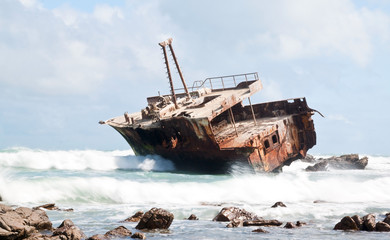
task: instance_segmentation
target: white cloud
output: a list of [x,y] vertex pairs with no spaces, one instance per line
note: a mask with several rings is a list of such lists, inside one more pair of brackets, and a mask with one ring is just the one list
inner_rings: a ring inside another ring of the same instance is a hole
[[244,40],[241,44],[249,49],[254,47],[254,45],[264,45],[268,50],[268,57],[272,57],[280,59],[295,59],[320,56],[339,55],[345,56],[350,58],[360,66],[366,66],[372,57],[373,45],[372,37],[385,39],[389,37],[390,17],[378,10],[370,10],[366,8],[358,9],[350,0],[320,0],[316,1],[306,0],[295,1],[283,0],[278,0],[267,4],[254,2],[259,15],[257,25],[257,33],[255,37],[249,40]]
[[93,15],[100,21],[108,24],[112,23],[113,19],[115,18],[124,19],[122,11],[117,7],[111,7],[107,5],[97,5],[94,10],[94,11]]
[[78,12],[66,5],[53,10],[44,9],[37,1],[23,1],[23,4],[10,0],[1,1],[0,7],[5,14],[0,14],[0,67],[2,71],[0,75],[0,84],[47,94],[83,94],[92,92],[100,88],[104,84],[108,84],[111,79],[116,78],[134,81],[141,79],[140,73],[151,76],[162,73],[163,66],[157,43],[163,39],[158,39],[161,34],[166,32],[164,25],[175,26],[170,20],[160,13],[156,2],[145,5],[140,3],[134,3],[122,9],[105,5],[96,5],[93,13]]

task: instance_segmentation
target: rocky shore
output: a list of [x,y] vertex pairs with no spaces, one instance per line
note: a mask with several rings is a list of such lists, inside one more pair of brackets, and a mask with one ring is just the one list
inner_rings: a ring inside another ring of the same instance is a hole
[[[83,239],[94,240],[103,240],[127,238],[140,239],[146,239],[146,233],[169,229],[170,226],[174,219],[174,215],[168,211],[161,208],[153,208],[146,212],[140,211],[121,222],[137,222],[135,229],[140,231],[133,233],[124,226],[119,226],[103,234],[97,234],[89,237],[69,219],[65,219],[59,226],[55,228],[49,219],[44,209],[61,211],[53,204],[48,204],[32,208],[22,207],[13,208],[4,204],[0,204],[0,239],[18,240],[22,239],[33,240],[79,240]],[[255,226],[260,228],[254,229],[250,228],[252,232],[261,233],[267,233],[272,230],[272,227],[282,227],[288,229],[298,228],[308,224],[298,220],[294,222],[282,222],[276,219],[265,219],[252,212],[236,207],[224,207],[220,211],[211,221],[223,222],[227,223],[226,227],[231,228]],[[373,214],[368,214],[362,217],[355,215],[351,217],[346,215],[340,222],[335,225],[334,230],[353,231],[367,231],[390,232],[390,213],[387,213],[383,221],[376,222],[376,216]],[[283,202],[277,202],[270,208],[281,207],[287,207]],[[199,220],[193,213],[185,220]],[[63,211],[70,211],[65,209]],[[267,230],[263,229],[265,226]]]
[[359,154],[347,154],[349,155],[334,156],[327,158],[319,158],[317,159],[310,155],[308,155],[303,159],[300,160],[303,161],[312,163],[316,163],[314,165],[310,166],[308,166],[305,170],[309,172],[318,171],[326,171],[330,168],[335,169],[345,170],[348,169],[365,169],[368,163],[368,158],[366,157],[359,158]]

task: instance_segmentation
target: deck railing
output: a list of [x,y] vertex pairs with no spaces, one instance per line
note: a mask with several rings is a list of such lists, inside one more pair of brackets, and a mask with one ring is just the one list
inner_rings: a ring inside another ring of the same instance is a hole
[[[236,87],[239,83],[243,82],[254,81],[259,79],[257,71],[253,73],[250,73],[231,75],[207,78],[204,80],[200,80],[194,81],[192,87],[189,87],[189,91],[195,91],[201,88],[208,88],[212,90],[223,90]],[[184,90],[183,88],[179,88],[174,90],[180,92]]]

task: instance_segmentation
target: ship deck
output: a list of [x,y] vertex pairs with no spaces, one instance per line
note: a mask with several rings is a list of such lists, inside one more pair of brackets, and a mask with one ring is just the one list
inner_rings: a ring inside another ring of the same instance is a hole
[[237,131],[237,134],[233,125],[234,124],[228,124],[214,132],[215,138],[221,149],[224,149],[240,147],[247,145],[248,141],[258,137],[258,136],[262,137],[268,135],[278,129],[278,125],[285,119],[289,117],[289,115],[284,115],[286,116],[263,118],[256,118],[256,126],[253,120],[248,120],[240,121],[235,123]]

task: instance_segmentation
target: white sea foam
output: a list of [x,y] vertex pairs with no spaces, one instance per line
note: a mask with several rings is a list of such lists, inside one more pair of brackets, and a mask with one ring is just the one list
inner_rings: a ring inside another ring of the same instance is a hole
[[[159,181],[157,177],[152,180],[144,179],[140,181],[118,178],[113,175],[105,177],[37,177],[32,179],[24,178],[16,178],[6,172],[1,172],[0,185],[0,191],[4,199],[11,202],[52,202],[79,202],[93,202],[134,203],[185,204],[198,204],[202,202],[220,203],[225,202],[255,205],[259,203],[272,203],[278,201],[283,201],[292,203],[309,202],[316,200],[322,200],[328,202],[342,203],[371,202],[386,203],[390,202],[390,177],[369,178],[364,176],[350,175],[344,171],[336,174],[317,176],[317,173],[308,173],[302,172],[293,174],[287,173],[275,175],[247,175],[209,182],[179,181]],[[164,176],[173,178],[176,176]]]
[[[243,173],[226,176],[215,176],[209,175],[190,178],[190,174],[183,182],[179,174],[164,173],[149,175],[145,172],[121,173],[109,170],[119,169],[172,170],[172,163],[156,157],[136,157],[129,151],[104,152],[98,151],[35,151],[26,149],[13,152],[0,152],[0,164],[3,168],[0,172],[0,193],[4,199],[12,203],[21,202],[77,202],[146,203],[173,204],[198,204],[204,202],[219,203],[224,202],[254,205],[261,203],[272,203],[278,201],[293,203],[311,203],[315,200],[337,203],[373,202],[382,203],[390,203],[390,175],[382,173],[382,169],[388,169],[390,162],[390,157],[369,157],[369,165],[367,170],[348,170],[310,173],[303,170],[308,163],[298,161],[284,168],[284,173],[278,174],[251,174]],[[17,171],[29,172],[29,169],[47,169],[49,173],[52,168],[63,170],[81,170],[85,169],[106,170],[105,176],[95,172],[83,171],[73,175],[59,174],[39,175],[20,175]],[[28,168],[25,170],[18,170],[18,168]]]
[[160,171],[169,171],[174,169],[173,164],[169,161],[156,156],[149,156],[145,157],[135,156],[131,150],[123,151],[108,151],[86,150],[60,151],[51,151],[35,150],[23,148],[10,151],[4,151],[0,152],[0,164],[3,168],[10,167],[18,168],[41,169],[81,170],[89,169],[98,170],[131,169],[141,169],[147,171],[153,170]]

